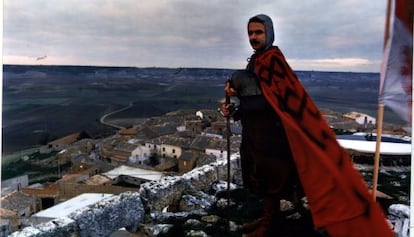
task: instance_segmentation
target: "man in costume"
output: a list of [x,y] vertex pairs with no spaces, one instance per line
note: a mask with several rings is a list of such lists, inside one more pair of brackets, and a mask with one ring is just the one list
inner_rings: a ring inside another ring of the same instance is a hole
[[[307,198],[315,227],[334,237],[389,237],[394,236],[379,206],[371,196],[360,174],[354,168],[351,160],[345,150],[339,145],[333,132],[288,64],[279,48],[273,45],[274,35],[272,19],[265,15],[258,15],[251,18],[248,23],[248,32],[249,40],[254,52],[250,59],[245,72],[237,71],[226,85],[225,91],[228,96],[238,96],[240,100],[240,108],[234,115],[235,119],[241,118],[243,127],[241,151],[243,176],[243,181],[245,185],[263,196],[263,216],[259,221],[244,226],[248,237],[283,236],[278,230],[282,229],[280,222],[280,199],[291,195],[295,186],[302,187]],[[240,78],[250,78],[255,83],[240,83]],[[225,115],[229,113],[230,105],[222,109]],[[247,84],[250,89],[242,87]],[[256,85],[259,89],[251,89]]]

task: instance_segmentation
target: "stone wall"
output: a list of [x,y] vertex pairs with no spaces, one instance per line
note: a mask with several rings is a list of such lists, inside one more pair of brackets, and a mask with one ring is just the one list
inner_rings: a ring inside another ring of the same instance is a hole
[[[227,180],[227,160],[212,163],[195,169],[181,176],[170,176],[162,178],[160,181],[154,181],[142,184],[139,192],[125,192],[107,199],[83,209],[76,211],[65,218],[61,218],[37,225],[27,227],[20,231],[14,233],[10,236],[17,237],[32,237],[89,236],[108,236],[119,229],[124,227],[128,230],[133,232],[137,230],[140,223],[142,223],[146,212],[159,211],[171,205],[174,205],[181,197],[185,190],[205,191],[216,181],[223,180]],[[230,173],[231,177],[238,176],[240,169],[238,155],[233,155],[231,159]]]

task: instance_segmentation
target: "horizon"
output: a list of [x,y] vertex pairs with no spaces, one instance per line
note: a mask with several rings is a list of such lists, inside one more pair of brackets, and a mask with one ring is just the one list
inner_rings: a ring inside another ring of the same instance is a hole
[[[240,70],[240,68],[226,68],[204,67],[178,67],[156,66],[125,66],[113,65],[115,66],[107,65],[85,65],[57,64],[11,64],[7,63],[9,64],[3,64],[3,66],[35,66],[66,67],[95,67],[100,68],[98,67],[105,68],[143,68],[141,69],[151,68],[158,69],[156,68],[163,69],[176,69],[180,68],[191,69],[202,69],[223,70]],[[367,73],[378,74],[381,72],[363,71],[339,71],[317,70],[303,70],[297,69],[299,70],[292,69],[296,72],[316,72],[337,73]]]

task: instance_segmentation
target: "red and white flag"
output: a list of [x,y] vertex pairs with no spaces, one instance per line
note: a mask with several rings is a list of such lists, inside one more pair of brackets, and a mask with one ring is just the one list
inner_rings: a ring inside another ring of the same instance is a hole
[[391,109],[403,119],[407,122],[411,122],[412,90],[412,70],[413,66],[412,62],[413,56],[413,0],[393,0],[391,6],[391,14],[389,23],[388,36],[385,37],[385,45],[381,71],[380,93],[379,98],[383,103],[383,104]]

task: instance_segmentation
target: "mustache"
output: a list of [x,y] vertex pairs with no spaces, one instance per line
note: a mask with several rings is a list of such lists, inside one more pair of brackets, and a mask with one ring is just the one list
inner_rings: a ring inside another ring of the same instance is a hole
[[250,40],[250,44],[255,45],[255,44],[259,44],[260,42],[254,39],[252,40]]

